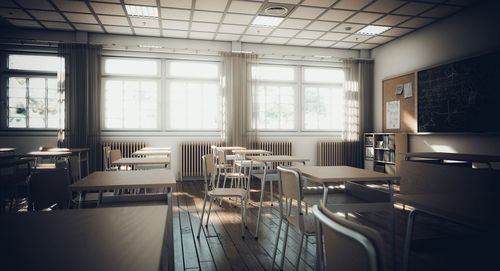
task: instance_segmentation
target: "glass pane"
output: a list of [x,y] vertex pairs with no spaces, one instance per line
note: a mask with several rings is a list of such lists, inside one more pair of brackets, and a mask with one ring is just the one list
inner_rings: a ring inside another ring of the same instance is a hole
[[132,75],[146,75],[155,76],[159,74],[159,63],[157,60],[137,59],[127,59],[109,58],[105,58],[105,73],[109,74]]
[[56,88],[58,88],[57,79],[55,78],[48,78],[48,88],[58,89]]
[[29,55],[19,55],[11,54],[8,58],[8,68],[11,69],[27,70],[40,71],[50,71],[57,72],[61,66],[60,57],[54,56]]
[[26,99],[24,98],[9,98],[9,107],[15,107],[22,108],[26,108]]
[[278,81],[291,81],[295,80],[295,71],[293,67],[275,66],[262,66],[252,66],[252,78],[259,80]]
[[29,84],[29,97],[32,98],[45,98],[46,94],[46,91],[45,78],[30,78],[28,82]]
[[[29,98],[29,113],[30,117],[36,117],[34,116],[43,117],[45,114],[45,101],[46,100],[42,99]],[[31,123],[30,121],[30,125],[31,127]]]
[[8,85],[9,83],[9,88],[16,88],[25,89],[26,87],[26,78],[16,77],[10,77],[9,80]]
[[188,62],[169,62],[169,67],[168,71],[170,76],[178,77],[201,78],[213,78],[215,79],[219,77],[218,64],[216,63],[210,63]]
[[18,117],[25,118],[26,116],[26,109],[24,108],[15,108],[11,107],[10,109],[9,107],[9,117],[14,118],[12,117],[20,118]]
[[48,91],[48,98],[51,99],[51,98],[54,99],[59,99],[59,93],[58,89],[53,89],[49,88]]
[[304,69],[304,81],[307,82],[331,83],[343,83],[344,79],[344,72],[342,69],[326,68],[317,68],[307,67],[305,68]]
[[53,113],[54,112],[49,112],[48,119],[48,128],[58,128],[59,120],[59,114],[57,112]]
[[36,117],[32,117],[30,114],[29,123],[29,128],[45,128],[45,122],[44,118]]
[[9,116],[9,128],[26,128],[26,118],[10,118]]

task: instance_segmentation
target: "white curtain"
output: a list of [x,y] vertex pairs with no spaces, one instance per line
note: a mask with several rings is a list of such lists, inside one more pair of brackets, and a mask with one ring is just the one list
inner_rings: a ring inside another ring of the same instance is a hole
[[253,108],[254,100],[253,89],[255,85],[251,77],[251,64],[257,62],[258,56],[253,54],[221,52],[222,62],[222,66],[221,83],[223,92],[222,111],[222,137],[227,146],[242,146],[250,148],[257,143],[257,133],[256,120],[253,114]]

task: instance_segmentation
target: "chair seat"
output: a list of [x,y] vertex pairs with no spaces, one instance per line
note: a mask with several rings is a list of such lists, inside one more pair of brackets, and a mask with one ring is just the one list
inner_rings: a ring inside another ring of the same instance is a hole
[[239,197],[244,198],[246,194],[246,190],[245,189],[237,188],[216,188],[211,191],[208,192],[209,196],[216,197]]
[[[312,234],[316,232],[316,226],[314,216],[313,214],[304,215],[306,214],[303,215],[304,221],[304,232],[307,234]],[[299,225],[299,218],[296,214],[295,216],[291,216],[286,219],[293,225],[298,228],[300,228]]]
[[232,168],[232,165],[230,164],[217,164],[216,167],[220,169],[222,168],[226,169],[224,168]]

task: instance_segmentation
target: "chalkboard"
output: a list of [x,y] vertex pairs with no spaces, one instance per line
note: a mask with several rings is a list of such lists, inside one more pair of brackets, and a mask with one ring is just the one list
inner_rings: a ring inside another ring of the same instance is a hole
[[500,132],[500,52],[496,52],[424,70],[418,72],[418,132]]

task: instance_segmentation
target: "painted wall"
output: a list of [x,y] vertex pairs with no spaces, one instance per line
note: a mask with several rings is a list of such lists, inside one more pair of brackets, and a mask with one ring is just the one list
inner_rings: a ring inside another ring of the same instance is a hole
[[[495,49],[500,47],[500,34],[497,28],[500,24],[500,1],[486,1],[443,20],[437,22],[415,32],[377,48],[372,51],[372,56],[375,60],[374,73],[374,82],[373,119],[375,131],[382,132],[382,80],[394,76],[472,56]],[[438,151],[471,153],[480,154],[495,154],[500,155],[500,136],[476,135],[409,135],[409,147],[411,152]]]

